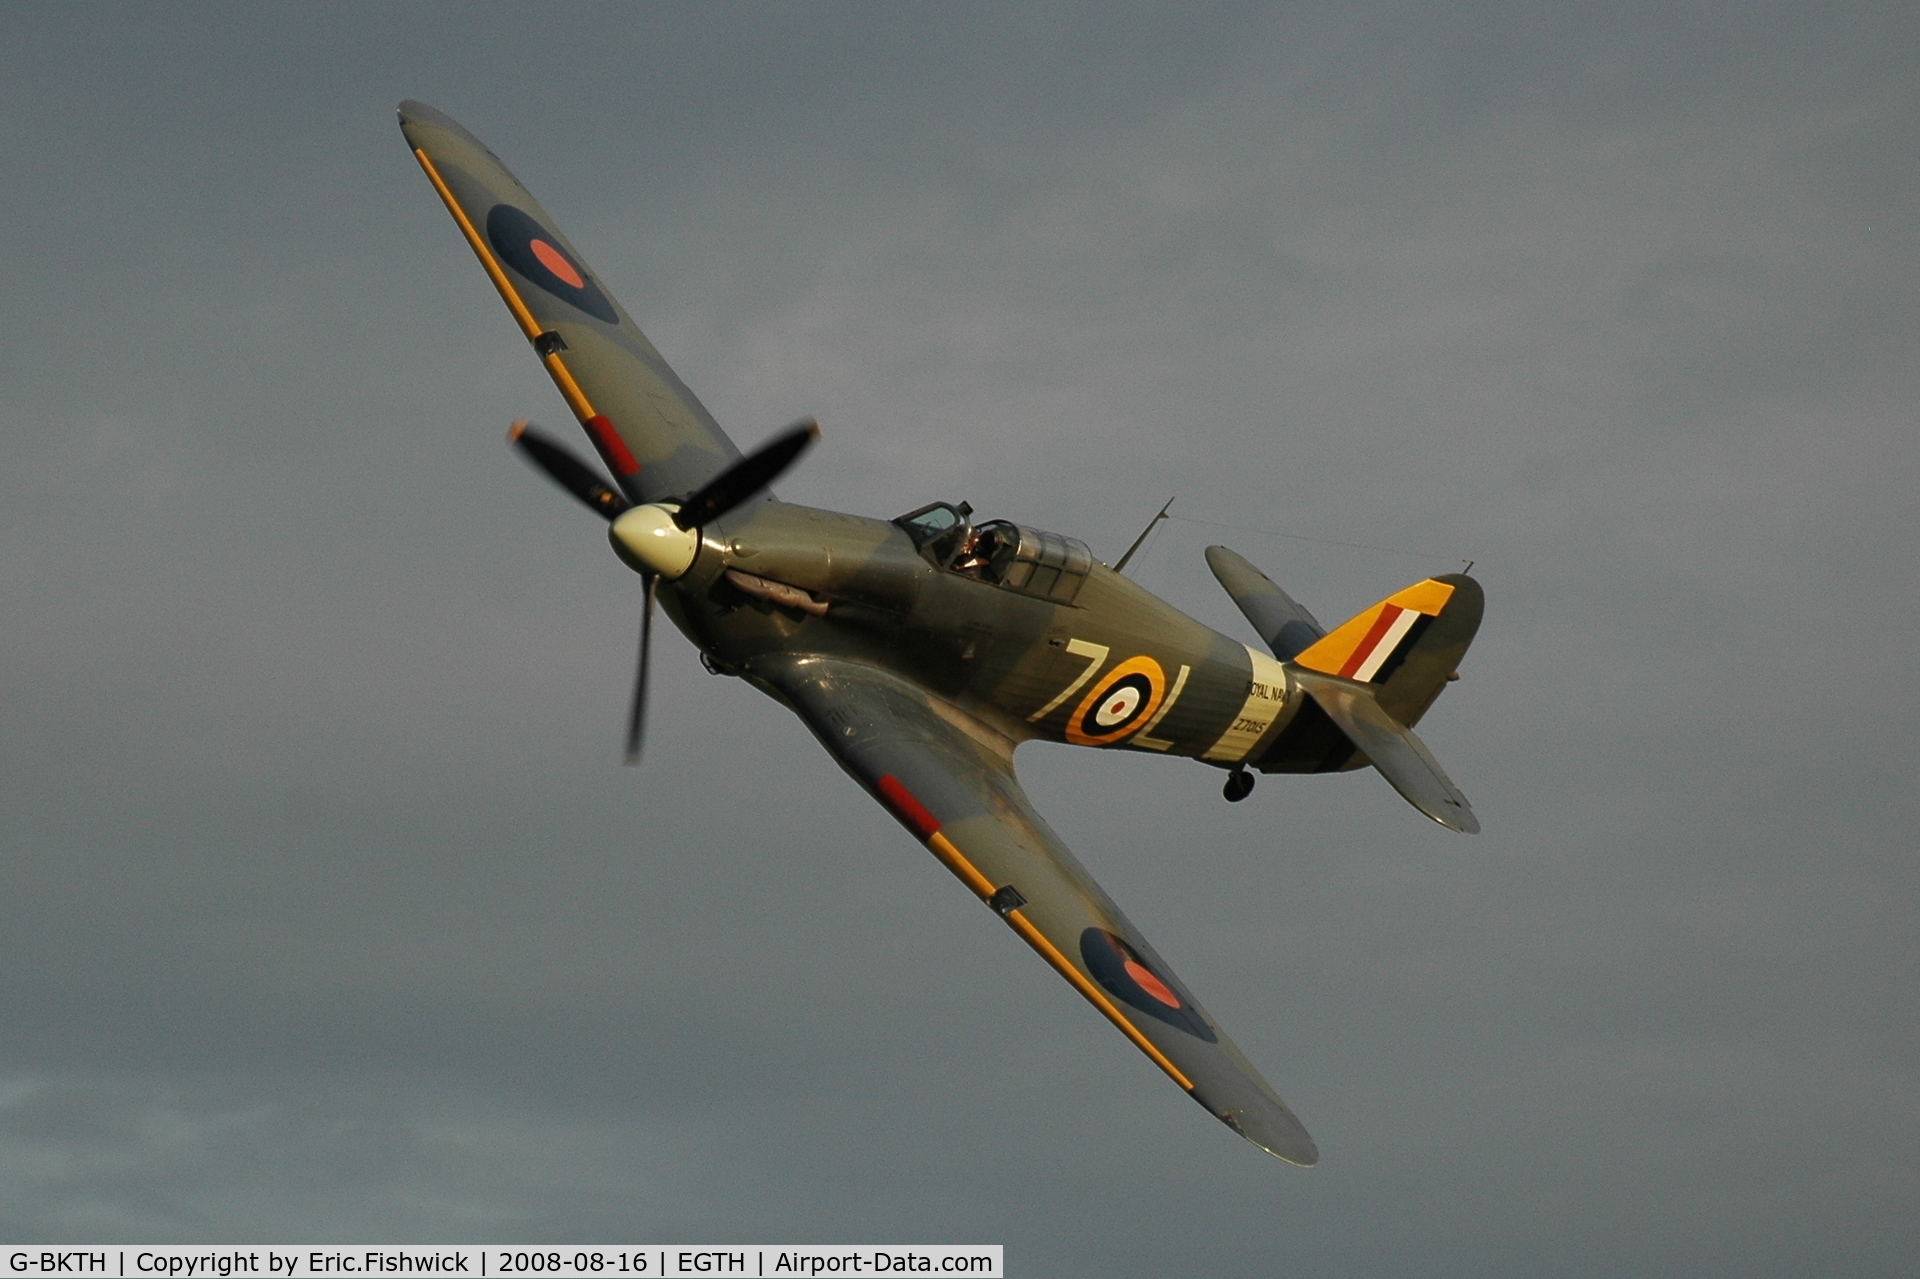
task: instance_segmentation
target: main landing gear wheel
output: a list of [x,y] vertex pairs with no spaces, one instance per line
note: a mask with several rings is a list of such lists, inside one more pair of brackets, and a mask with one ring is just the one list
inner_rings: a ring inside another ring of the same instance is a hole
[[1238,767],[1230,773],[1223,788],[1224,797],[1230,802],[1238,802],[1246,798],[1254,788],[1255,776],[1243,767]]

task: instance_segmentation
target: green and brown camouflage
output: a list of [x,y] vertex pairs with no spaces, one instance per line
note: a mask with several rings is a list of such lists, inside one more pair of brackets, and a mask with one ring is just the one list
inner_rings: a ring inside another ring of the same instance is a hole
[[744,457],[537,204],[491,152],[446,115],[409,101],[399,111],[408,144],[617,484],[619,494],[537,432],[515,437],[542,468],[609,520],[612,543],[713,670],[744,678],[794,710],[840,765],[1167,1075],[1241,1135],[1288,1161],[1311,1165],[1318,1153],[1303,1126],[1028,803],[1013,771],[1014,748],[1030,739],[1179,756],[1228,770],[1227,797],[1245,798],[1255,772],[1333,772],[1373,765],[1421,812],[1456,831],[1478,830],[1469,806],[1410,730],[1453,676],[1482,616],[1481,588],[1458,573],[1415,583],[1329,632],[1249,563],[1222,547],[1209,548],[1208,563],[1270,650],[1261,652],[1187,616],[1096,559],[1084,542],[1004,520],[977,521],[966,503],[934,502],[887,521],[780,502],[763,485],[818,433],[809,428]]

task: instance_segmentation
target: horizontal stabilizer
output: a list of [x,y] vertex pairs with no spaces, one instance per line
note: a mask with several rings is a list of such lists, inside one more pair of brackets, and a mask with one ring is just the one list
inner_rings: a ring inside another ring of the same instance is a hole
[[1377,771],[1415,808],[1450,830],[1471,835],[1481,830],[1468,802],[1420,740],[1378,705],[1372,686],[1295,666],[1288,669],[1297,686],[1311,695],[1332,721],[1369,759]]
[[1289,660],[1322,638],[1324,630],[1313,616],[1247,560],[1224,546],[1209,546],[1204,553],[1211,570],[1276,657],[1283,661]]

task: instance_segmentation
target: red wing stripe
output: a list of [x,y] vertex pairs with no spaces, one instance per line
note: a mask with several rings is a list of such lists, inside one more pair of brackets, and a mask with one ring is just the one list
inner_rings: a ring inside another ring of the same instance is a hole
[[639,465],[606,415],[596,415],[587,419],[584,424],[590,431],[604,458],[620,475],[631,476],[639,471]]
[[1380,615],[1361,642],[1349,656],[1336,674],[1343,678],[1352,678],[1361,667],[1404,610],[1397,605],[1387,604],[1382,607]]
[[941,823],[892,775],[884,775],[877,780],[876,787],[890,811],[925,843],[941,830]]

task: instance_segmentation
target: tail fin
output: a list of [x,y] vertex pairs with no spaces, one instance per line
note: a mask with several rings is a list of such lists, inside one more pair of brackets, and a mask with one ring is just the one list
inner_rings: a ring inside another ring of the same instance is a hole
[[1484,609],[1484,594],[1476,581],[1462,574],[1447,574],[1417,583],[1368,608],[1301,651],[1292,660],[1302,668],[1374,686],[1374,701],[1403,727],[1416,724],[1454,673],[1479,627]]
[[1370,763],[1415,808],[1450,830],[1476,834],[1480,827],[1466,799],[1410,728],[1422,717],[1451,677],[1476,633],[1484,611],[1484,594],[1476,581],[1464,575],[1452,574],[1424,580],[1370,607],[1297,653],[1288,666],[1290,683],[1309,696],[1295,722],[1269,750],[1272,766],[1262,760],[1262,771],[1330,771]]

